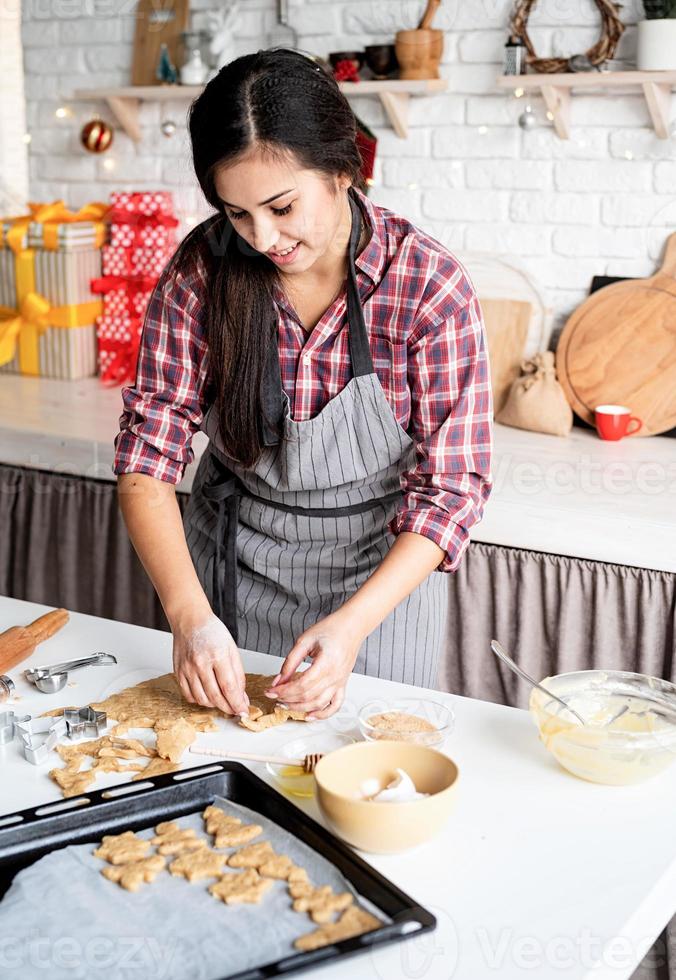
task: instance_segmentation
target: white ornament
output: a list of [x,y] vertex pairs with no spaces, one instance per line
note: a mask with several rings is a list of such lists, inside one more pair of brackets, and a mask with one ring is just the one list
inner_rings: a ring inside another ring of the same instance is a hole
[[230,0],[226,7],[206,12],[206,29],[211,36],[209,44],[210,62],[210,67],[216,71],[234,59],[234,25],[239,12],[239,0]]

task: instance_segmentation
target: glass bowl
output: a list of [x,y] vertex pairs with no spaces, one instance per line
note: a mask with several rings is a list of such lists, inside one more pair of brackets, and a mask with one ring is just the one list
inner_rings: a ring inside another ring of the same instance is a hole
[[[335,750],[354,743],[356,738],[332,730],[303,737],[299,737],[282,745],[274,754],[291,760],[300,759],[311,753],[321,753],[325,755]],[[315,778],[312,773],[308,774],[300,767],[293,765],[284,765],[268,762],[265,767],[283,790],[293,796],[304,798],[313,798],[315,789]]]
[[543,743],[563,767],[580,778],[599,783],[622,785],[639,782],[664,770],[676,759],[676,685],[664,680],[641,674],[621,671],[588,670],[554,675],[541,682],[588,721],[584,727],[563,707],[535,688],[531,692],[529,706]]
[[360,709],[358,717],[359,730],[364,739],[371,741],[388,740],[403,741],[433,747],[441,746],[453,729],[455,720],[453,711],[446,704],[421,697],[406,697],[395,699],[380,699],[369,701]]

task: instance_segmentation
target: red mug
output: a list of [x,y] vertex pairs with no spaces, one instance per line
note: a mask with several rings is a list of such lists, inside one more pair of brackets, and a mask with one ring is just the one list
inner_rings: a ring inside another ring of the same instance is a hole
[[[599,436],[605,440],[617,441],[627,435],[633,435],[641,429],[643,423],[641,419],[631,416],[629,408],[618,405],[607,404],[596,406],[595,411],[595,423]],[[633,422],[635,427],[630,428]]]

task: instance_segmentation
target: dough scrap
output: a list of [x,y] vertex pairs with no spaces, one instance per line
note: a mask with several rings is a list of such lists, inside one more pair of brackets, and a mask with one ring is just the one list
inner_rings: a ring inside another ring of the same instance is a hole
[[289,891],[294,899],[293,910],[300,912],[309,912],[312,920],[318,923],[326,923],[331,921],[335,912],[342,911],[354,903],[352,893],[346,892],[335,894],[329,885],[316,888],[304,882],[290,883]]
[[146,858],[121,865],[104,867],[100,873],[109,880],[117,883],[122,887],[130,891],[137,891],[144,882],[151,882],[165,866],[165,858],[156,854]]
[[228,865],[235,868],[257,868],[275,856],[272,846],[268,841],[265,841],[252,844],[240,849],[231,855],[228,859]]
[[195,741],[197,734],[195,727],[183,718],[173,719],[163,719],[156,721],[155,728],[157,732],[157,754],[161,757],[176,763],[180,762],[182,756],[187,747]]
[[118,835],[107,835],[103,837],[100,846],[93,852],[94,856],[101,858],[114,865],[125,864],[139,860],[147,856],[147,852],[151,846],[151,841],[137,837],[131,830]]
[[132,782],[177,771],[179,767],[176,763],[158,757],[151,760],[145,768],[132,778]]
[[208,887],[208,891],[216,898],[227,904],[245,903],[259,903],[264,895],[273,885],[273,881],[269,878],[262,878],[255,869],[250,868],[240,873],[227,873],[217,882]]
[[176,822],[162,822],[155,827],[156,835],[151,842],[156,845],[158,853],[165,855],[172,855],[207,847],[207,841],[203,838],[198,838],[194,830],[189,828],[182,829]]
[[324,946],[374,930],[382,924],[377,918],[358,906],[354,905],[345,910],[337,921],[324,924],[317,929],[294,940],[294,946],[301,951],[315,950]]
[[217,806],[209,805],[203,813],[207,832],[216,836],[214,844],[216,848],[224,848],[237,846],[248,843],[262,833],[262,826],[254,824],[244,824],[240,819],[227,814]]
[[307,712],[280,707],[275,699],[268,698],[263,692],[271,686],[275,675],[263,675],[246,673],[246,691],[250,704],[249,716],[239,719],[239,724],[251,731],[264,731],[290,720],[302,721],[306,720]]
[[218,877],[222,874],[226,856],[218,853],[207,846],[203,841],[203,846],[195,850],[182,853],[169,865],[169,870],[172,875],[185,877],[190,882],[207,877]]
[[91,786],[95,782],[96,774],[92,769],[79,772],[79,763],[77,769],[69,766],[58,769],[53,769],[49,771],[49,776],[58,784],[62,791],[63,798],[68,798],[79,795]]

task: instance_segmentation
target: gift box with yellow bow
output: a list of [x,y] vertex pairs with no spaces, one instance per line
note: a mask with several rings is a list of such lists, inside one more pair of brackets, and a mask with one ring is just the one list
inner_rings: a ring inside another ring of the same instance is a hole
[[61,200],[48,204],[29,204],[30,213],[19,217],[0,219],[0,371],[73,379],[95,375],[97,370],[96,318],[101,312],[101,299],[91,291],[90,281],[101,274],[101,249],[108,235],[107,217],[108,205],[100,203],[88,204],[76,212],[70,211]]

